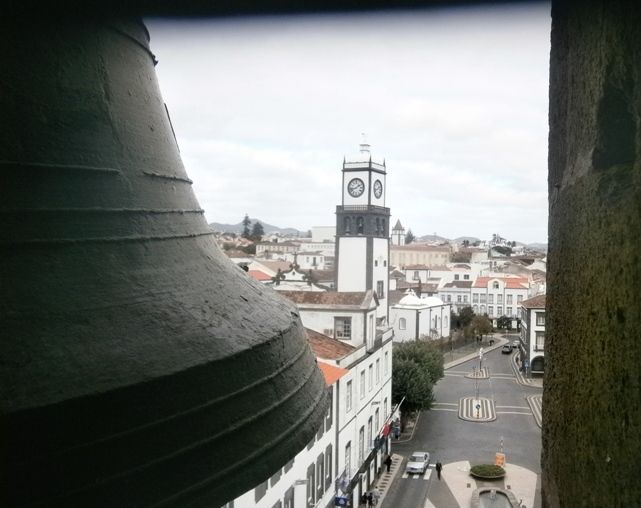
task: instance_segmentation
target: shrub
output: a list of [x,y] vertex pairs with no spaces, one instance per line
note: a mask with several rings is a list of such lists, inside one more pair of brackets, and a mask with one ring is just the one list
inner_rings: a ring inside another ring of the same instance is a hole
[[482,464],[473,466],[470,470],[470,474],[476,477],[489,479],[494,478],[501,478],[505,476],[505,469],[500,466],[492,464]]

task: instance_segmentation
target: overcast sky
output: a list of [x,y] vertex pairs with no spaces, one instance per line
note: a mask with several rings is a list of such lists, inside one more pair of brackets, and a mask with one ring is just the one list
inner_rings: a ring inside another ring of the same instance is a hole
[[392,225],[398,219],[417,235],[434,233],[451,238],[467,235],[488,239],[494,232],[514,241],[547,242],[547,124],[550,20],[548,3],[530,6],[382,14],[257,18],[207,21],[169,21],[147,20],[162,93],[169,109],[184,163],[209,222],[239,223],[245,213],[281,227],[304,229],[335,223],[335,206],[340,203],[343,156],[357,153],[364,132],[375,156],[387,159],[387,206],[391,207]]

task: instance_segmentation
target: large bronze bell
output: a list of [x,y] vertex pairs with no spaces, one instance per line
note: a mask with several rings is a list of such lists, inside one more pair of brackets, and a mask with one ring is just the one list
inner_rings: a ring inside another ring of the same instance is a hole
[[268,477],[307,443],[319,427],[326,410],[325,387],[294,307],[235,268],[217,248],[183,167],[158,85],[147,31],[141,22],[62,24],[57,20],[49,25],[14,22],[2,26],[4,42],[0,45],[0,209],[2,216],[0,279],[0,451],[1,455],[0,506],[218,506]]

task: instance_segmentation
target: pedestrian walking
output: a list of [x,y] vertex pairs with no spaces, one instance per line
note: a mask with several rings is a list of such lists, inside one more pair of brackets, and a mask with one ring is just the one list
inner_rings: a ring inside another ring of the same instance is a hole
[[391,455],[388,455],[384,463],[387,471],[389,474],[392,463]]
[[373,506],[373,496],[372,491],[368,491],[367,494],[367,506],[369,507]]
[[378,503],[380,497],[380,493],[377,489],[373,489],[372,492],[373,505],[376,506]]
[[435,466],[435,468],[437,472],[437,476],[440,481],[441,478],[442,464],[438,461]]

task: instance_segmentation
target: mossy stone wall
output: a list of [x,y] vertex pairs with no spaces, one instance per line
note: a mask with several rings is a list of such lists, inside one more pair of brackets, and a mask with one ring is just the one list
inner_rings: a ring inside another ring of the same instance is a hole
[[634,1],[613,1],[553,2],[550,80],[549,193],[549,236],[546,356],[543,403],[542,491],[544,507],[641,506],[641,389],[641,163],[639,159],[641,102],[641,9]]

